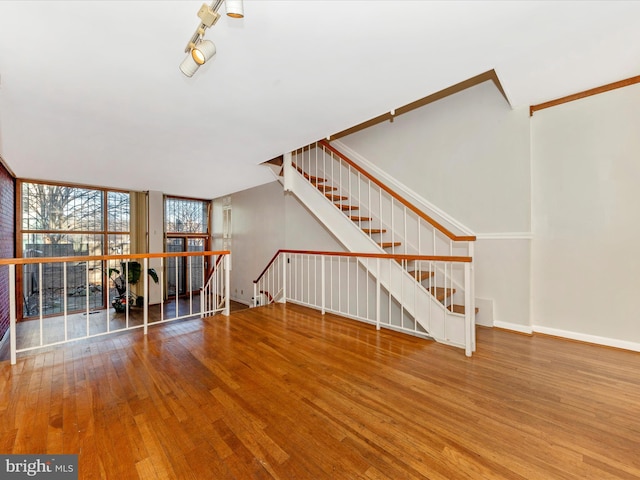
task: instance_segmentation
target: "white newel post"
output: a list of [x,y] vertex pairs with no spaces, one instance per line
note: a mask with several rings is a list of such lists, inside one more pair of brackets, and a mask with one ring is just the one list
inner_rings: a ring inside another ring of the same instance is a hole
[[474,254],[475,242],[468,242],[469,245],[468,250],[468,254],[472,261],[470,265],[470,274],[471,276],[470,281],[471,289],[470,308],[472,317],[472,351],[475,352],[476,350],[476,326],[475,290],[475,281]]
[[225,308],[222,315],[229,316],[230,312],[230,257],[231,253],[225,255],[224,261],[225,289]]
[[286,303],[287,299],[287,291],[286,287],[287,283],[287,258],[288,258],[286,253],[281,253],[282,265],[282,298],[281,303]]
[[283,163],[284,189],[286,191],[291,191],[292,189],[291,183],[292,163],[292,156],[291,152],[283,154]]
[[[143,313],[144,335],[146,335],[148,331],[148,316],[149,294],[148,272],[149,264],[149,259],[144,257],[143,262],[143,273],[142,271],[143,279]],[[176,313],[177,311],[177,303],[176,305]]]
[[475,313],[472,309],[471,292],[471,264],[467,262],[464,265],[464,282],[465,292],[464,294],[465,298],[464,302],[465,308],[465,355],[469,357],[472,355],[473,331],[474,330],[473,325],[472,318]]
[[14,263],[9,266],[9,293],[10,297],[9,301],[10,307],[10,350],[11,364],[15,365],[17,360],[16,355],[17,344],[16,337],[16,273],[15,271],[16,267]]
[[257,305],[257,284],[258,283],[254,282],[253,287],[253,305],[251,306],[256,307]]
[[325,277],[326,279],[325,272],[325,266],[326,258],[323,254],[321,257],[321,314],[324,315],[326,311],[325,302],[326,292]]
[[205,291],[205,287],[204,287],[200,289],[200,319],[204,318],[205,306],[205,297],[206,293]]
[[380,278],[381,274],[380,265],[380,258],[377,258],[376,261],[376,302],[376,329],[380,331],[380,321],[381,309],[380,292],[381,292],[380,285]]

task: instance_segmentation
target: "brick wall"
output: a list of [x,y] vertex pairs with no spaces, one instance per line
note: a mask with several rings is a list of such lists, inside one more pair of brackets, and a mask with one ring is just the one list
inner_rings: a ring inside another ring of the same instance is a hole
[[[4,167],[0,162],[0,258],[15,258],[15,180]],[[8,267],[0,267],[0,340],[9,328],[9,274]]]

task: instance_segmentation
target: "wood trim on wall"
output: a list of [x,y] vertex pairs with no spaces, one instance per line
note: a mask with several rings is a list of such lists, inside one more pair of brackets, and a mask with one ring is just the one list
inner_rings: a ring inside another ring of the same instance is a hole
[[357,132],[386,121],[392,121],[396,117],[467,89],[484,82],[488,81],[492,81],[508,103],[509,101],[498,77],[494,69],[492,69],[427,96],[401,107],[396,108],[393,115],[390,111],[352,127],[332,135],[328,139],[329,141],[338,139]]
[[619,81],[570,95],[546,102],[539,104],[530,106],[530,117],[537,111],[581,99],[591,96],[607,92],[616,89],[632,85],[640,82],[640,75]]

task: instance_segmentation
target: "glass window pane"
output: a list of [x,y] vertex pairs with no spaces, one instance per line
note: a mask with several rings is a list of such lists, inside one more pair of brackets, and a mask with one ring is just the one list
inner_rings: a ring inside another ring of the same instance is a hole
[[[204,273],[202,261],[203,257],[188,257],[188,266],[187,270],[189,275],[189,285],[188,289],[192,291],[196,291],[203,287],[203,277]],[[204,252],[205,241],[201,238],[190,238],[188,241],[188,251],[193,252]]]
[[208,201],[167,197],[165,200],[165,232],[170,233],[202,233],[206,234],[208,231]]
[[126,255],[130,253],[130,234],[109,234],[108,237],[107,255]]
[[[65,301],[65,293],[68,311],[81,310],[86,309],[87,289],[89,290],[89,309],[100,308],[103,304],[102,288],[104,276],[100,261],[66,262],[66,284],[65,280],[65,266],[61,263],[56,263],[25,265],[23,271],[24,317],[39,316],[41,300],[43,315],[62,313]],[[23,234],[23,251],[25,257],[45,257],[90,256],[103,255],[102,235],[70,234],[50,234]]]
[[75,187],[28,183],[24,182],[22,186],[22,224],[24,230],[61,231],[99,231],[103,229],[103,218],[102,191]]
[[109,191],[107,194],[107,213],[108,211],[107,219],[108,225],[107,230],[111,232],[130,232],[130,193]]
[[[177,294],[184,294],[186,291],[186,287],[184,273],[184,257],[172,257],[166,259],[165,270],[166,268],[166,283],[167,293],[169,296],[173,296]],[[184,241],[180,238],[168,238],[166,241],[166,252],[184,252]]]

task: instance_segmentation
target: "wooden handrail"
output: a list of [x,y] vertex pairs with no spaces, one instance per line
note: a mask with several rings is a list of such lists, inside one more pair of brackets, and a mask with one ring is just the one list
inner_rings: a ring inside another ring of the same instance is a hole
[[473,257],[463,256],[440,256],[422,255],[400,254],[370,253],[338,252],[279,249],[259,276],[253,283],[257,283],[268,270],[282,252],[283,253],[318,255],[342,257],[378,258],[388,260],[406,260],[411,261],[415,260],[422,261],[441,261],[448,262],[471,263]]
[[267,265],[260,274],[257,279],[253,281],[253,283],[257,283],[267,271],[275,261],[280,254],[280,253],[284,251],[285,250],[278,250],[272,258],[268,263]]
[[456,235],[452,232],[422,211],[369,173],[331,145],[326,140],[320,140],[318,143],[338,156],[353,168],[362,174],[402,204],[453,241],[476,241],[476,236],[460,236]]
[[93,261],[116,260],[126,260],[150,258],[184,257],[193,256],[204,256],[223,255],[230,254],[230,251],[226,250],[224,251],[183,252],[152,253],[140,254],[118,255],[79,256],[57,257],[38,257],[22,258],[0,259],[0,265],[9,265],[13,264],[18,265],[44,263],[57,263],[70,262]]

